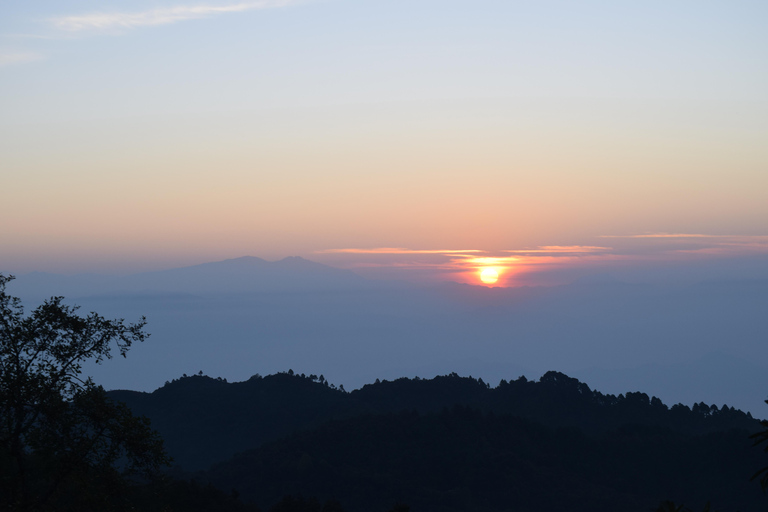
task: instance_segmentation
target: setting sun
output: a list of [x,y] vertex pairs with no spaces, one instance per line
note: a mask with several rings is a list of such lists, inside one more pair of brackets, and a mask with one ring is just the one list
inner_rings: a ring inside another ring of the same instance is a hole
[[483,283],[488,284],[493,284],[497,282],[499,277],[498,271],[494,268],[488,267],[482,270],[480,274],[480,278]]

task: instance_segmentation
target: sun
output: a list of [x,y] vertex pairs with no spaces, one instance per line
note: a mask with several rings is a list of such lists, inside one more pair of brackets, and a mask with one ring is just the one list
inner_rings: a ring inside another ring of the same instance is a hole
[[494,268],[490,267],[485,267],[480,273],[480,278],[483,283],[488,284],[493,284],[497,282],[499,277],[498,271]]

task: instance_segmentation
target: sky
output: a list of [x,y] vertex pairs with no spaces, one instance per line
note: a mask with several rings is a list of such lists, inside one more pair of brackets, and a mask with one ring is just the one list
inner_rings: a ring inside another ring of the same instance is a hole
[[478,271],[489,266],[499,271],[498,285],[555,284],[595,272],[622,270],[627,277],[654,268],[665,280],[683,268],[697,276],[768,277],[768,16],[766,2],[649,1],[633,2],[391,0],[101,1],[0,2],[0,168],[4,193],[0,206],[0,272],[127,273],[161,269],[250,255],[272,260],[297,255],[378,278],[450,280],[479,284]]

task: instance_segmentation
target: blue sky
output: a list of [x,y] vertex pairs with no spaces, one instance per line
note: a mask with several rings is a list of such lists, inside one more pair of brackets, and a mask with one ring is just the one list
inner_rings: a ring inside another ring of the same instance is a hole
[[544,246],[602,246],[601,237],[664,233],[739,236],[766,236],[768,173],[768,34],[768,5],[762,2],[287,1],[249,2],[5,2],[0,7],[0,143],[8,196],[0,212],[9,222],[0,225],[0,257],[8,271],[52,270],[124,272],[168,267],[250,254],[274,259],[295,254],[311,257],[345,248],[467,249],[487,251],[490,256]]

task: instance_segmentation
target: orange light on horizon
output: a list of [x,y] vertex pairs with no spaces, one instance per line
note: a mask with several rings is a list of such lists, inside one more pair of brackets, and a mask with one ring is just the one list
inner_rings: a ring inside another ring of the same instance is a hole
[[498,281],[499,277],[499,269],[492,267],[484,267],[480,272],[480,280],[485,284],[494,284]]
[[512,256],[492,257],[488,256],[476,257],[471,256],[460,259],[457,258],[452,260],[455,265],[466,268],[468,272],[465,275],[465,282],[472,284],[478,284],[478,281],[484,285],[494,285],[505,286],[506,276],[511,270],[510,264],[518,262],[520,256]]

